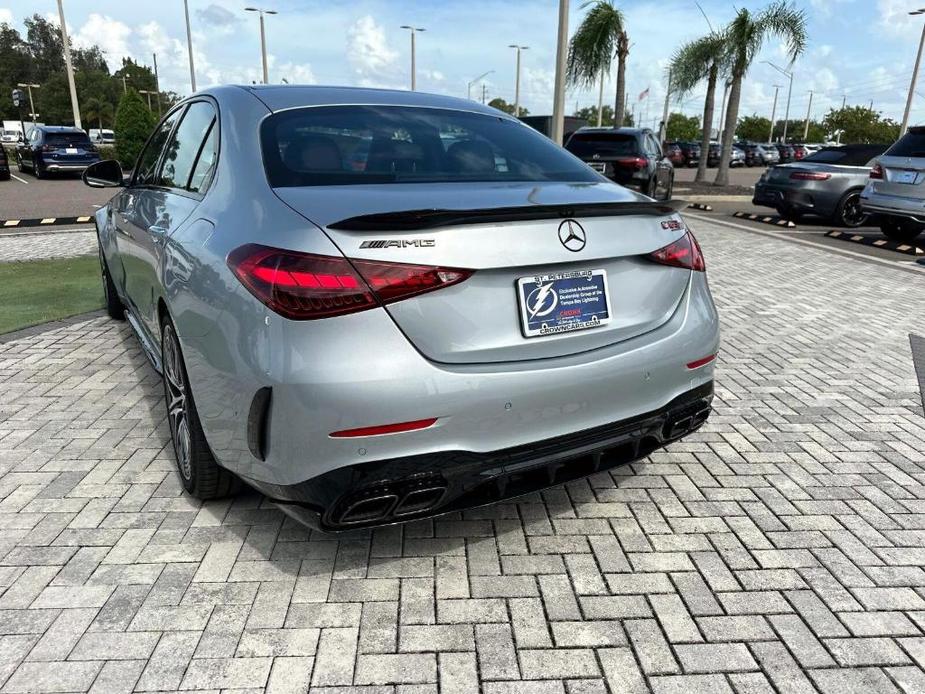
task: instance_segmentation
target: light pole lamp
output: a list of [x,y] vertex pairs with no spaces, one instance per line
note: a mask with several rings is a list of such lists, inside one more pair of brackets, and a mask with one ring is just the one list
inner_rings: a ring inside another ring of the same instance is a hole
[[151,90],[138,90],[138,94],[143,94],[147,96],[147,104],[150,111],[151,109],[151,95],[158,93]]
[[194,63],[192,41],[188,5],[188,0],[184,0],[184,6],[188,54],[191,85],[191,90],[194,94],[196,91],[196,84]]
[[471,87],[490,74],[492,74],[496,71],[490,69],[467,83],[467,99],[471,99]]
[[[923,45],[925,45],[925,23],[923,26],[911,80],[904,111],[900,132],[900,137],[907,131],[910,114],[913,96],[915,89],[923,51]],[[925,14],[925,8],[920,8],[909,12],[910,17]]]
[[510,44],[508,48],[514,48],[516,51],[515,86],[515,91],[514,110],[513,114],[515,118],[519,117],[520,81],[521,51],[529,49],[529,46],[523,46],[516,44]]
[[409,30],[411,37],[411,89],[412,91],[416,90],[416,42],[415,37],[416,33],[427,31],[425,28],[410,26],[412,25],[401,25],[401,29]]
[[28,92],[30,108],[30,115],[32,118],[33,126],[36,121],[36,116],[33,99],[32,90],[34,88],[38,89],[42,85],[31,83],[20,83],[16,85],[21,88],[26,88]]
[[559,0],[556,49],[556,62],[553,97],[553,116],[550,131],[550,137],[557,145],[562,145],[564,137],[565,95],[566,87],[566,69],[568,50],[568,26],[569,0]]
[[74,73],[71,58],[70,46],[67,31],[62,0],[58,0],[57,3],[59,12],[60,30],[63,47],[64,56],[74,122],[76,128],[82,129],[79,106],[74,78]]
[[278,11],[254,7],[246,7],[244,11],[255,12],[259,13],[259,22],[261,46],[262,64],[263,83],[268,85],[268,68],[266,44],[265,31],[264,15],[275,15]]
[[793,81],[793,72],[784,69],[768,61],[762,61],[789,78],[788,94],[785,115],[785,121],[782,139],[783,143],[786,144],[788,126],[789,124],[789,112],[791,100]]
[[773,134],[775,126],[776,108],[779,90],[781,87],[781,85],[774,84],[772,85],[775,89],[771,115],[771,123],[768,141],[769,146],[773,140]]

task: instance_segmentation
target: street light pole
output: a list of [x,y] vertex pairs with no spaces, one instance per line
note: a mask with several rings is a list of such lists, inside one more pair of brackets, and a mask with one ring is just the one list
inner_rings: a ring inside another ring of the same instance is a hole
[[262,66],[263,84],[269,84],[268,75],[268,63],[266,45],[264,14],[275,15],[278,11],[254,7],[246,7],[244,11],[255,12],[259,13],[259,22],[261,46]]
[[564,128],[566,64],[568,49],[568,22],[569,0],[559,0],[556,63],[554,90],[553,119],[550,135],[551,139],[557,144],[563,144]]
[[184,7],[187,39],[191,87],[191,92],[196,92],[196,84],[194,63],[191,33],[188,5],[188,0],[184,0]]
[[806,118],[804,126],[803,141],[806,142],[808,135],[808,131],[811,113],[812,103],[814,91],[810,89],[809,94],[809,101],[808,105]]
[[36,115],[34,107],[33,97],[32,92],[32,88],[40,88],[41,85],[37,84],[24,83],[20,83],[16,85],[21,88],[24,87],[27,89],[29,98],[30,109],[30,113],[32,120],[34,126],[36,122]]
[[151,108],[151,93],[155,93],[150,90],[139,90],[139,94],[145,94],[147,97],[147,103],[149,110],[153,110]]
[[161,111],[161,104],[158,73],[157,60],[156,53],[153,53],[153,62],[155,82],[156,100],[158,112],[158,116],[160,119]]
[[70,94],[74,123],[76,128],[82,129],[81,121],[73,70],[69,43],[62,0],[57,1],[59,13],[60,29]]
[[[923,46],[925,46],[925,23],[923,26],[913,71],[903,116],[900,132],[900,136],[906,133],[908,126],[912,102],[923,51]],[[909,12],[910,17],[925,14],[925,7]]]
[[494,70],[489,70],[472,80],[467,83],[467,99],[471,100],[471,87],[490,74],[494,73]]
[[409,30],[411,35],[411,90],[416,91],[416,41],[415,37],[416,33],[425,31],[426,29],[403,24],[400,28]]
[[667,128],[669,113],[669,103],[671,91],[671,80],[672,76],[670,68],[668,74],[668,80],[663,110],[662,121],[659,131],[660,138],[659,139],[660,144],[664,143],[667,137]]
[[768,144],[771,144],[773,140],[773,135],[775,124],[776,111],[776,107],[780,85],[775,84],[774,86],[775,90],[772,108],[771,121],[770,131],[769,133]]
[[516,49],[515,89],[515,95],[514,110],[513,114],[515,118],[519,117],[520,81],[521,55],[521,51],[529,49],[529,46],[521,46],[516,44],[512,44],[508,47]]
[[789,113],[792,93],[793,79],[793,72],[784,69],[768,61],[762,61],[780,73],[788,77],[789,79],[787,102],[785,114],[785,121],[782,141],[786,145],[787,137],[787,133],[789,122]]

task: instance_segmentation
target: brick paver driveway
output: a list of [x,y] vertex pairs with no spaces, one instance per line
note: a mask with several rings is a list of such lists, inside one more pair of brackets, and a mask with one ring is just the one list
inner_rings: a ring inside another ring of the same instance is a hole
[[0,692],[267,689],[274,692],[366,685],[399,692],[579,693],[668,692],[925,692],[925,428],[907,334],[925,334],[925,294],[920,276],[701,222],[698,226],[725,329],[715,414],[703,431],[641,463],[512,502],[426,522],[340,537],[312,534],[291,522],[256,494],[202,505],[181,493],[169,451],[160,383],[125,326],[97,317],[0,345]]

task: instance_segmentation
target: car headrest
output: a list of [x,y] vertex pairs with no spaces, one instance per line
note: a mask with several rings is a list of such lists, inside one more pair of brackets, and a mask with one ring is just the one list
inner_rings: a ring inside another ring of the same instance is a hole
[[283,156],[283,163],[290,169],[303,172],[310,171],[323,171],[340,170],[344,167],[340,150],[335,141],[330,137],[318,134],[305,134],[294,140],[288,145]]
[[447,154],[451,170],[463,173],[482,173],[495,171],[495,164],[493,151],[487,143],[475,140],[463,140],[453,144],[448,150]]

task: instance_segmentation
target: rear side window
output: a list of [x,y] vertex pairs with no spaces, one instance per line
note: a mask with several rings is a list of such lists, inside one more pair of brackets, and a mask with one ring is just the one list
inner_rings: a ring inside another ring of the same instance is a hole
[[188,188],[191,192],[204,193],[210,182],[217,164],[218,154],[218,121],[214,118],[200,150],[196,163],[193,169]]
[[267,118],[260,129],[265,169],[272,187],[418,182],[482,181],[554,181],[585,182],[600,181],[598,175],[531,128],[508,118],[464,111],[418,107],[350,105],[299,109],[281,112]]
[[635,156],[641,153],[638,140],[635,135],[614,133],[576,133],[567,143],[566,148],[575,155],[580,157],[591,156],[596,153],[602,156]]
[[192,173],[204,141],[215,119],[215,110],[209,102],[197,101],[189,105],[183,118],[166,147],[160,176],[157,181],[157,185],[170,188],[187,189]]
[[849,153],[842,150],[821,150],[803,158],[803,162],[811,162],[835,164],[847,164],[846,160]]
[[885,153],[888,156],[911,157],[925,157],[925,129],[921,130],[918,129],[909,131],[893,144]]
[[158,161],[173,127],[184,110],[181,108],[169,115],[151,137],[139,157],[137,163],[133,185],[149,185],[155,182]]

